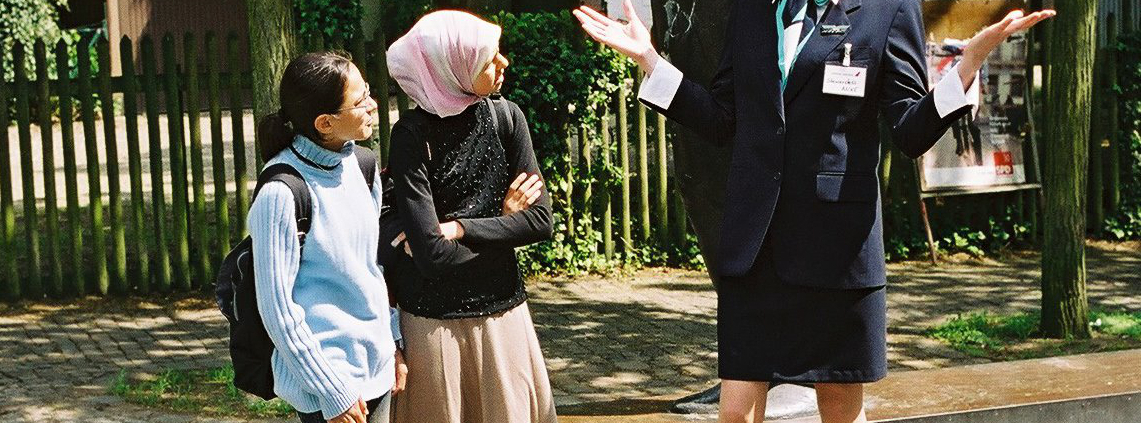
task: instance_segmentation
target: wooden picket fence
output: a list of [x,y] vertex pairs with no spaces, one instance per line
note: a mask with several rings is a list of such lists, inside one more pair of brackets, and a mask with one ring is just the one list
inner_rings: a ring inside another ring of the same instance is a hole
[[[236,35],[187,34],[178,39],[169,33],[159,39],[119,40],[122,75],[112,77],[108,39],[86,38],[73,47],[65,42],[11,46],[13,62],[0,64],[14,71],[13,81],[0,80],[0,295],[7,300],[74,297],[83,295],[142,294],[209,289],[219,259],[246,233],[245,222],[252,188],[260,162],[253,141],[255,128],[248,111],[251,79]],[[622,197],[604,191],[594,195],[590,182],[573,182],[565,201],[568,231],[574,233],[576,225],[602,224],[605,237],[601,250],[610,258],[645,242],[685,244],[687,233],[683,210],[672,187],[667,188],[667,154],[664,121],[659,121],[656,146],[647,147],[646,110],[626,102],[627,89],[602,127],[575,130],[568,149],[578,151],[573,165],[591,167],[595,160],[622,162]],[[373,40],[302,40],[303,50],[341,49],[350,52],[385,111],[394,97],[397,110],[408,110],[410,100],[391,84],[385,64],[382,33]],[[389,114],[380,112],[379,129],[370,143],[384,160],[388,155]],[[639,165],[630,167],[629,138],[627,108],[637,115]],[[600,136],[607,147],[613,138],[622,144],[620,158],[592,150]],[[631,199],[631,180],[640,186],[641,199]],[[648,169],[647,148],[655,151],[655,169]],[[651,222],[661,236],[651,239]],[[51,63],[62,77],[50,77]],[[611,219],[614,208],[620,211],[621,219]],[[651,191],[656,209],[651,220]],[[635,238],[631,225],[642,225]],[[35,66],[23,66],[30,55]],[[620,222],[615,234],[610,222]],[[61,157],[63,172],[56,172]]]
[[[169,33],[158,40],[142,37],[138,53],[128,37],[119,41],[122,76],[110,76],[109,40],[85,38],[74,47],[62,41],[49,45],[40,40],[29,46],[18,44],[11,46],[12,62],[0,65],[13,69],[14,81],[0,80],[0,291],[5,299],[65,298],[88,294],[113,294],[185,291],[211,286],[216,263],[245,232],[245,217],[258,158],[252,146],[254,128],[247,115],[250,81],[249,70],[237,67],[249,53],[240,49],[235,33],[222,39],[211,32],[202,37],[187,33],[179,40]],[[360,37],[349,44],[362,72],[386,72],[382,55],[365,53],[382,51]],[[16,213],[13,180],[19,167],[22,213]],[[380,153],[386,154],[387,129],[372,140]],[[378,96],[387,111],[387,84],[381,84]],[[62,208],[56,179],[60,174],[64,180]],[[80,179],[86,180],[85,201],[81,201]],[[77,145],[85,155],[84,163],[77,162]],[[387,114],[381,114],[381,127],[388,129]],[[35,65],[30,69],[23,64],[30,54]],[[51,60],[59,77],[49,78]],[[63,162],[62,174],[56,172],[59,155]],[[13,119],[17,136],[8,136]],[[39,138],[33,139],[33,123],[38,126]],[[81,136],[71,123],[81,123]],[[15,117],[8,114],[13,102]]]
[[[122,76],[112,76],[108,39],[82,39],[79,50],[65,43],[11,46],[13,62],[0,64],[0,75],[7,66],[16,76],[11,82],[0,78],[0,296],[8,300],[75,297],[80,295],[141,294],[210,289],[219,259],[246,233],[245,222],[256,170],[260,167],[249,108],[251,78],[236,36],[207,33],[140,39],[136,53],[132,39],[119,39]],[[566,150],[571,159],[556,206],[563,208],[565,229],[572,238],[583,227],[601,232],[600,253],[611,259],[645,245],[684,247],[691,234],[672,172],[665,120],[632,98],[638,87],[628,85],[615,96],[610,115],[592,127],[570,128]],[[1038,228],[1038,194],[1035,190],[926,200],[933,228],[939,233],[966,228],[987,232],[992,221],[1011,218]],[[923,234],[914,165],[886,143],[883,169],[884,227],[889,239]],[[382,110],[390,110],[390,97],[399,111],[409,109],[409,101],[388,78],[381,33],[372,40],[302,40],[305,50],[335,48],[349,51],[372,88]],[[620,181],[613,189],[598,182],[575,180],[575,170],[617,167]],[[379,113],[379,129],[370,144],[384,160],[388,155],[389,113]],[[49,77],[52,62],[61,78]],[[34,67],[23,66],[30,55]]]

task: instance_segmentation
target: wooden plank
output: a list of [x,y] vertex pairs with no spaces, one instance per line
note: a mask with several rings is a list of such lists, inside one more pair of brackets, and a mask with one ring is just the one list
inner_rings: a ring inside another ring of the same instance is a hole
[[[650,174],[648,160],[648,136],[647,109],[642,103],[635,100],[637,141],[639,197],[640,223],[641,229],[639,241],[645,242],[649,240],[651,233],[649,179]],[[640,70],[634,69],[633,80],[635,84],[633,92],[638,93],[643,76]]]
[[[594,175],[594,148],[591,139],[589,126],[584,124],[580,127],[579,148],[581,160],[581,165],[588,176],[587,180],[583,184],[581,219],[581,223],[585,228],[585,233],[591,234],[593,230],[593,210],[595,205],[593,197]],[[605,119],[605,115],[601,118]]]
[[206,222],[205,174],[203,159],[204,149],[202,143],[200,130],[201,120],[201,88],[198,77],[198,52],[196,40],[192,33],[186,33],[183,38],[184,70],[187,77],[187,86],[184,107],[189,127],[189,147],[186,151],[190,162],[190,174],[192,182],[192,199],[190,233],[190,241],[194,246],[190,259],[191,263],[191,277],[187,288],[198,288],[210,279],[211,267],[209,253],[209,233]]
[[42,278],[40,266],[40,253],[37,210],[35,198],[35,186],[30,127],[31,120],[25,47],[18,42],[13,46],[14,83],[16,119],[21,161],[22,191],[24,199],[22,202],[24,211],[22,224],[24,228],[25,240],[24,250],[26,255],[21,259],[26,273],[21,278],[22,283],[11,286],[9,293],[10,298],[39,298],[43,292],[41,288]]
[[133,266],[129,266],[130,280],[125,288],[129,291],[136,286],[142,292],[147,292],[149,284],[149,265],[150,261],[147,246],[147,237],[145,211],[145,193],[143,189],[142,162],[139,135],[137,100],[137,80],[135,72],[133,43],[127,36],[120,39],[120,59],[122,72],[126,81],[133,82],[124,87],[123,101],[125,126],[127,141],[129,183],[131,194],[130,218],[131,224],[131,231],[129,239],[129,248],[133,251],[132,260]]
[[230,33],[227,39],[227,51],[229,71],[229,107],[233,140],[232,139],[234,169],[236,206],[234,223],[236,229],[231,239],[238,239],[247,235],[246,218],[250,204],[250,194],[248,186],[249,179],[244,134],[244,124],[243,120],[244,110],[239,68],[244,52],[240,49],[238,34]]
[[619,90],[617,113],[618,111],[618,151],[621,175],[621,238],[623,250],[628,258],[633,249],[633,243],[631,229],[631,207],[629,145],[628,107],[627,100],[629,89],[624,82]]
[[127,275],[126,252],[126,241],[121,198],[120,169],[117,134],[115,124],[115,103],[110,86],[110,77],[112,65],[109,41],[102,37],[97,44],[99,97],[102,108],[104,143],[108,181],[110,232],[111,242],[110,257],[108,270],[110,293],[121,294],[126,292]]
[[[11,125],[11,118],[9,112],[9,105],[10,91],[9,84],[4,78],[0,78],[0,128],[5,128],[0,134],[0,297],[8,301],[14,301],[19,299],[19,291],[20,277],[16,264],[17,260],[16,227],[13,185],[11,140],[6,129]],[[0,57],[6,57],[6,46],[0,42]],[[0,76],[6,73],[4,60],[0,60]]]
[[215,243],[212,247],[213,253],[210,260],[220,261],[230,249],[230,226],[225,155],[225,145],[223,141],[221,107],[221,80],[218,63],[223,59],[219,55],[216,37],[213,32],[207,32],[205,40],[205,50],[204,55],[207,59],[205,65],[207,72],[207,94],[210,123],[213,180],[214,184],[214,210],[215,224],[212,237]]
[[109,279],[107,269],[107,252],[103,212],[101,175],[95,115],[95,99],[92,84],[90,36],[85,36],[76,47],[79,79],[79,97],[81,106],[87,167],[90,225],[83,225],[90,231],[89,235],[91,250],[82,254],[90,259],[92,266],[86,273],[87,277],[85,292],[97,292],[105,296],[109,289]]
[[[58,199],[56,185],[56,177],[55,148],[52,111],[56,108],[50,100],[49,64],[46,51],[47,47],[43,40],[37,40],[33,46],[33,54],[36,64],[37,112],[42,144],[41,156],[43,169],[48,170],[43,172],[44,188],[44,208],[43,206],[45,245],[44,251],[47,264],[47,271],[45,289],[47,295],[58,298],[63,290],[62,252],[59,225]],[[25,195],[25,199],[31,198]]]
[[656,126],[657,174],[656,210],[655,214],[658,237],[661,247],[666,248],[669,242],[669,211],[668,162],[667,128],[665,116],[659,113],[655,113]]
[[[613,259],[615,253],[613,238],[613,203],[609,181],[603,185],[600,191],[600,200],[603,205],[602,228],[604,257],[609,261]],[[600,131],[601,145],[600,154],[604,168],[610,169],[611,165],[612,147],[610,129],[610,123],[611,115],[607,111],[603,116],[600,122]]]
[[154,254],[151,266],[151,282],[140,285],[140,293],[145,294],[153,290],[164,292],[169,289],[171,273],[169,253],[166,237],[167,232],[166,217],[165,181],[163,177],[163,164],[159,108],[157,66],[153,40],[147,35],[140,42],[143,67],[143,83],[148,129],[151,190],[151,219],[153,223],[149,247],[149,251]]
[[390,150],[391,123],[389,114],[390,102],[390,79],[386,62],[386,45],[383,27],[379,27],[374,38],[374,44],[372,49],[376,54],[372,74],[372,86],[373,94],[378,104],[378,132],[376,149],[379,155],[380,164],[386,165]]
[[190,270],[188,228],[188,186],[186,148],[184,134],[183,120],[180,112],[182,99],[179,87],[179,76],[174,37],[167,32],[162,39],[163,73],[163,83],[165,106],[167,113],[172,198],[171,211],[172,256],[171,261],[172,278],[170,286],[160,286],[165,292],[171,289],[184,290],[189,289]]
[[[80,209],[78,196],[77,165],[73,125],[61,125],[66,199],[67,229],[67,238],[70,242],[67,249],[66,278],[70,283],[64,286],[63,295],[67,297],[83,294],[85,286],[82,258],[83,250]],[[71,93],[70,80],[65,78],[58,81],[58,86],[61,122],[74,122],[72,107],[73,99]],[[65,41],[60,40],[56,46],[57,73],[66,74],[70,72],[69,60],[70,50]]]

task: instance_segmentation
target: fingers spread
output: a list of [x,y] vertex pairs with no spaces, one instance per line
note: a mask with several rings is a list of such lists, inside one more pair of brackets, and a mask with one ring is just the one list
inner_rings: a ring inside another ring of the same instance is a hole
[[583,6],[578,10],[581,10],[588,16],[602,25],[607,26],[614,24],[617,24],[617,22],[610,18],[600,13],[589,7]]
[[638,17],[630,0],[624,0],[623,4],[623,8],[629,22],[636,23],[640,24],[641,22],[639,17]]

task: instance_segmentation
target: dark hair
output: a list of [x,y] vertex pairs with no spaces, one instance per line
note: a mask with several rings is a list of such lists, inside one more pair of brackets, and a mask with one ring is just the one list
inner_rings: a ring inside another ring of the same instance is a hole
[[345,85],[353,65],[350,58],[346,54],[332,51],[323,51],[304,54],[290,61],[283,73],[279,87],[279,101],[282,107],[277,111],[260,119],[258,126],[258,134],[260,138],[260,153],[263,160],[268,161],[289,146],[297,133],[316,141],[320,141],[320,135],[314,127],[314,121],[319,115],[333,113],[340,108],[344,100]]

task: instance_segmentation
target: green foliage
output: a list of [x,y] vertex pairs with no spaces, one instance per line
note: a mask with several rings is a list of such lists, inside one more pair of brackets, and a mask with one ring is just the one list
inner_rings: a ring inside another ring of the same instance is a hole
[[[4,57],[0,58],[5,63],[12,63],[11,48],[17,41],[24,44],[28,53],[26,66],[30,69],[34,69],[31,54],[31,44],[38,39],[42,39],[51,46],[60,38],[61,34],[58,24],[58,13],[60,9],[67,7],[67,0],[5,0],[0,2],[0,43],[4,48]],[[8,81],[12,80],[13,74],[10,66],[5,66],[4,78]]]
[[[525,271],[532,273],[546,272],[573,273],[600,271],[616,265],[632,265],[685,263],[698,268],[701,264],[694,247],[676,251],[663,251],[649,245],[639,246],[628,254],[619,254],[615,261],[607,262],[600,250],[602,235],[596,229],[602,227],[599,221],[592,222],[591,230],[578,221],[573,234],[568,234],[567,201],[571,193],[581,193],[589,183],[596,192],[615,189],[618,183],[619,170],[613,165],[606,167],[598,159],[590,170],[580,163],[572,163],[567,139],[579,140],[572,128],[597,128],[601,117],[607,113],[621,85],[626,83],[634,64],[615,52],[585,39],[574,18],[566,11],[557,13],[496,14],[491,19],[504,27],[500,50],[510,61],[502,91],[505,97],[519,104],[525,113],[531,129],[533,142],[547,188],[555,202],[556,235],[553,240],[520,250],[519,254]],[[588,139],[594,151],[601,152],[600,137],[588,131]],[[584,206],[579,199],[573,212],[581,217]],[[591,215],[596,219],[602,214],[596,209]]]
[[1141,239],[1141,136],[1137,133],[1141,125],[1141,56],[1141,31],[1119,37],[1118,51],[1119,79],[1117,88],[1121,103],[1119,107],[1121,122],[1121,132],[1116,134],[1119,144],[1123,147],[1121,153],[1121,203],[1118,210],[1110,211],[1104,226],[1106,237],[1113,239]]
[[109,392],[132,403],[182,412],[203,413],[209,415],[247,418],[290,417],[293,413],[293,408],[281,399],[264,401],[240,391],[233,384],[234,371],[230,364],[224,367],[206,370],[167,370],[153,379],[142,381],[132,381],[127,378],[125,371],[121,371],[112,381]]
[[390,43],[408,31],[411,27],[419,18],[433,9],[434,0],[389,0],[381,2],[381,9],[382,23],[387,41]]
[[[295,15],[295,25],[301,38],[320,37],[327,40],[349,40],[360,31],[363,8],[359,0],[295,0],[293,3]],[[405,0],[391,1],[385,3],[400,3]]]
[[570,13],[565,11],[558,13],[527,13],[523,14],[499,13],[492,18],[503,27],[501,50],[512,62],[508,69],[503,94],[508,98],[524,106],[538,155],[545,160],[544,169],[556,169],[557,161],[566,161],[566,150],[566,138],[569,127],[595,123],[631,70],[631,63],[612,50],[587,41]]
[[[933,228],[936,247],[941,254],[967,253],[975,257],[982,257],[1018,246],[1027,246],[1033,228],[1026,219],[1016,219],[1014,207],[1012,206],[1006,209],[1002,215],[989,217],[986,228],[975,228],[964,222],[952,228],[941,228],[937,226]],[[890,233],[885,240],[885,253],[888,261],[918,258],[930,254],[926,239],[919,230],[913,230],[906,233]],[[949,213],[949,210],[941,212]]]
[[1061,344],[1031,346],[1019,345],[1034,342],[1039,330],[1040,313],[1035,312],[1000,315],[978,312],[956,316],[941,324],[927,330],[926,335],[931,338],[942,340],[955,349],[974,356],[1004,359],[1011,358],[1024,358],[1064,354],[1070,352],[1122,348],[1137,345],[1141,338],[1141,312],[1108,311],[1094,310],[1089,313],[1090,326],[1095,335],[1095,340],[1063,340]]

